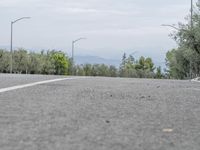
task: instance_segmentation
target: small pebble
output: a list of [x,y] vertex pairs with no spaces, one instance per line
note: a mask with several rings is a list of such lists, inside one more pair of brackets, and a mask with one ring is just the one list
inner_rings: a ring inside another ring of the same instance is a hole
[[144,96],[139,97],[142,99],[143,99],[146,97]]
[[110,121],[108,120],[106,120],[106,123],[110,123]]
[[169,128],[167,128],[162,130],[164,131],[162,132],[169,133],[173,132],[173,129]]

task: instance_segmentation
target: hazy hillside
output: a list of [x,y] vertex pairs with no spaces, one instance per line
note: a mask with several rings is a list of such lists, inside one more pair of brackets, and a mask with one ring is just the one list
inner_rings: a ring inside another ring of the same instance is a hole
[[100,64],[113,65],[117,67],[119,66],[120,62],[120,60],[114,59],[107,59],[96,56],[76,56],[75,59],[76,64],[84,64],[88,63],[93,64]]

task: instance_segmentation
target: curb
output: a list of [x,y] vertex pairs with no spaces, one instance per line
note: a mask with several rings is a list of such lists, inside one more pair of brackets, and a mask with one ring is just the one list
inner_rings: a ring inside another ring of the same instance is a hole
[[197,78],[190,80],[193,82],[200,82],[200,77],[197,77]]

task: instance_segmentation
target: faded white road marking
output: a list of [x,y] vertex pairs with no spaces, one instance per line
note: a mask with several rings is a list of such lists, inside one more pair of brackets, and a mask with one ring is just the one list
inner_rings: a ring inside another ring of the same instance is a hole
[[24,88],[29,87],[30,87],[43,84],[48,83],[61,81],[66,80],[73,80],[78,79],[82,79],[85,77],[77,77],[75,78],[63,78],[48,80],[42,81],[26,84],[20,85],[4,88],[0,89],[0,93],[11,91]]

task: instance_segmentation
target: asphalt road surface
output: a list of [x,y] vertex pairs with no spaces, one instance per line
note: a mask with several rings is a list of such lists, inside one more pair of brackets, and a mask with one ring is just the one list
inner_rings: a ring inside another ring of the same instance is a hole
[[[94,77],[82,78],[68,77],[74,80],[64,79],[61,81],[45,83],[17,89],[4,91],[0,93],[0,150],[200,150],[200,83],[187,81],[163,80],[133,79],[107,78]],[[28,84],[41,81],[62,78],[67,78],[62,76],[48,76],[16,75],[0,74],[0,90],[18,85]]]

